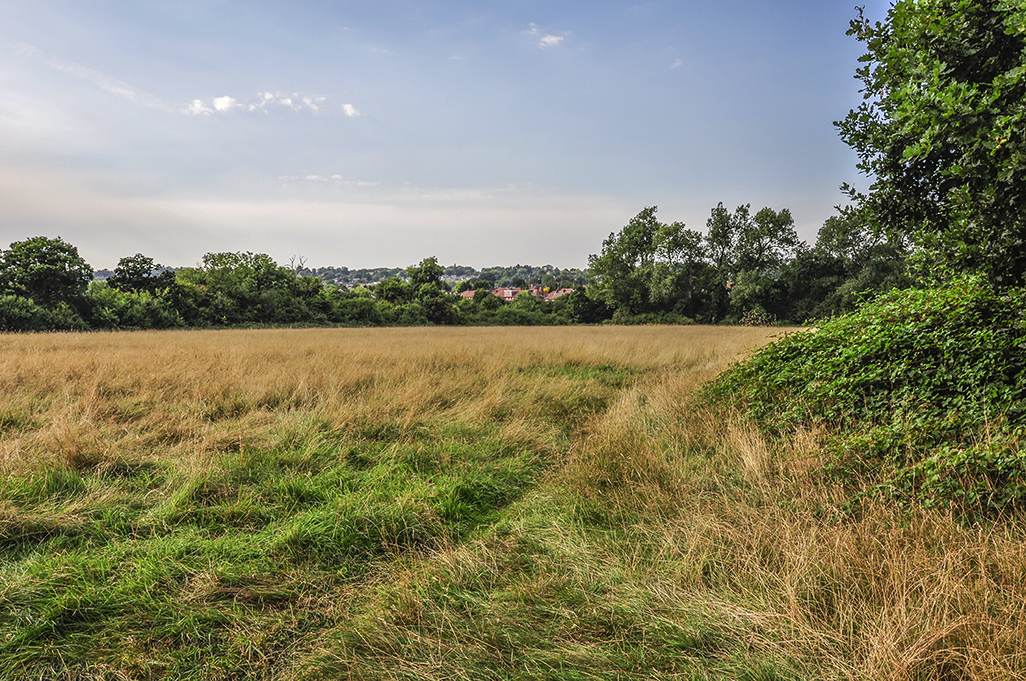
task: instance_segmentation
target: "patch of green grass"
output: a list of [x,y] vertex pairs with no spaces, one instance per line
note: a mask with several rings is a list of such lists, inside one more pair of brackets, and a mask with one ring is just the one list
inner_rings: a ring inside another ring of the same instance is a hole
[[[661,550],[657,527],[580,524],[570,497],[533,495],[504,511],[488,536],[462,548],[448,551],[439,559],[408,559],[395,580],[378,584],[347,622],[325,633],[294,672],[302,679],[365,678],[602,679],[712,678],[727,679],[800,679],[788,664],[745,651],[744,637],[709,615],[700,605],[668,604],[646,591]],[[637,562],[639,550],[653,559],[648,565]]]
[[0,613],[0,678],[23,678],[22,672],[56,676],[86,674],[105,665],[130,675],[167,674],[185,678],[234,678],[271,673],[285,662],[290,644],[339,614],[315,615],[307,610],[339,589],[347,589],[397,558],[463,540],[528,490],[549,463],[517,442],[503,441],[488,427],[439,426],[421,440],[348,442],[307,432],[278,448],[225,451],[200,471],[177,469],[169,464],[97,464],[75,468],[57,468],[3,481],[4,515],[0,517],[0,564],[4,575]]

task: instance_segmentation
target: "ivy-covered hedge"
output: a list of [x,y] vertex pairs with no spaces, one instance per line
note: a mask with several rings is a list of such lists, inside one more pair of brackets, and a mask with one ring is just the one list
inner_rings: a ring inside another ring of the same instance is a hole
[[972,515],[1009,511],[1026,501],[1026,459],[1021,442],[1026,422],[1026,291],[1020,289],[997,291],[980,278],[965,278],[943,288],[895,291],[881,297],[856,312],[829,322],[816,330],[793,334],[763,348],[749,361],[735,365],[706,388],[707,398],[742,406],[767,432],[783,436],[796,427],[826,423],[833,434],[829,447],[834,459],[830,472],[868,494],[883,494],[902,501],[951,508]]

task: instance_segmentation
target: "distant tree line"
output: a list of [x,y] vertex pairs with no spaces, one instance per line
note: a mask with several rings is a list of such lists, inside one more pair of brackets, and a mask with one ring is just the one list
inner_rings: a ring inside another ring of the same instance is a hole
[[588,297],[591,302],[589,322],[610,319],[616,323],[727,323],[762,324],[781,322],[797,324],[850,311],[867,299],[883,291],[912,286],[912,279],[906,274],[906,249],[903,243],[880,239],[856,211],[842,210],[824,223],[812,248],[798,238],[790,211],[764,208],[752,215],[750,204],[738,206],[732,213],[720,203],[711,211],[705,235],[678,222],[667,224],[657,221],[657,207],[646,207],[619,232],[612,234],[603,242],[601,254],[590,256]]
[[[856,212],[842,212],[826,221],[813,248],[798,240],[789,211],[764,208],[753,215],[748,204],[729,211],[721,204],[712,210],[705,235],[678,223],[659,223],[655,206],[646,208],[603,242],[600,254],[590,256],[588,271],[522,265],[476,269],[454,265],[446,269],[433,256],[404,269],[349,270],[345,268],[306,269],[302,263],[282,266],[266,255],[247,252],[207,253],[196,267],[170,269],[141,254],[122,258],[115,269],[98,278],[74,246],[59,238],[33,237],[0,251],[0,331],[208,328],[280,325],[533,325],[590,323],[801,323],[847,311],[880,291],[909,286],[903,245],[875,237]],[[525,288],[531,284],[544,290],[574,289],[551,301],[524,290],[509,302],[491,292],[498,287]]]

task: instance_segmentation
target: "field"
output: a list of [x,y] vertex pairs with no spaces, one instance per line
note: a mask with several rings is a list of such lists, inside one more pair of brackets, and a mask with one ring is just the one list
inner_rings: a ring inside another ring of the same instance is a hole
[[738,415],[695,402],[696,387],[782,330],[718,327],[577,327],[282,330],[0,336],[0,679],[923,679],[1026,679],[1026,545],[1020,523],[967,526],[942,515],[873,507],[851,516],[839,509],[841,494],[820,479],[823,432],[798,432],[769,443]]

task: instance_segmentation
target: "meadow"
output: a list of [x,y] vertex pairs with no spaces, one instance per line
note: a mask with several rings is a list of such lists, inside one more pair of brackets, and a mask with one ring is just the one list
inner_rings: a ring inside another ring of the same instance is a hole
[[805,428],[769,442],[741,414],[697,400],[698,387],[785,329],[721,327],[307,329],[0,335],[0,679],[878,679],[1026,679],[1026,536],[1016,520],[969,525],[939,511],[899,509],[881,502],[845,512],[845,494],[822,476],[824,432]]

